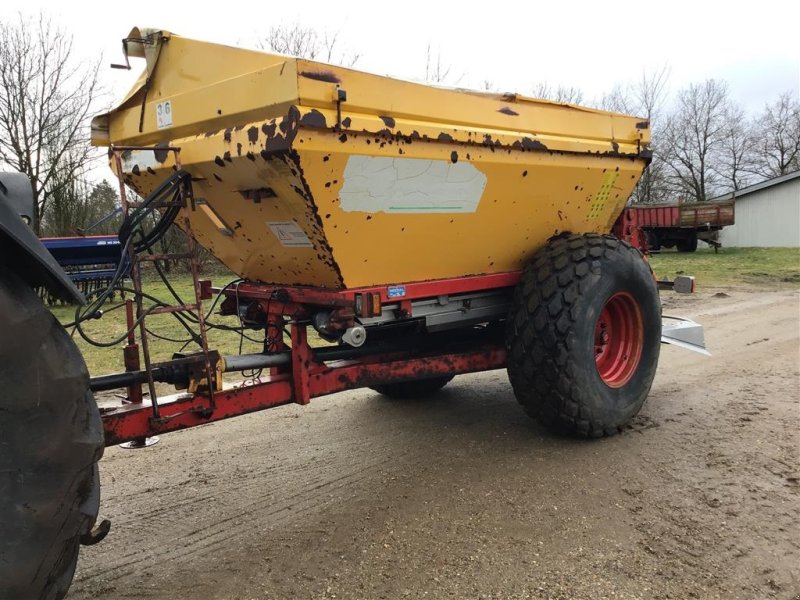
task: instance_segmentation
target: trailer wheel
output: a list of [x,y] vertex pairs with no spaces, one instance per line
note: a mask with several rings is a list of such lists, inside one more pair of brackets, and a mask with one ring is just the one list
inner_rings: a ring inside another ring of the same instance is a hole
[[649,250],[655,252],[660,251],[661,245],[659,237],[657,232],[653,230],[646,230],[645,233],[646,242]]
[[661,316],[657,288],[651,270],[639,251],[614,237],[588,234],[554,239],[538,253],[526,268],[514,294],[507,330],[508,372],[516,397],[530,415],[552,430],[584,437],[599,437],[615,433],[639,411],[647,396],[655,374],[660,348]]
[[13,273],[0,266],[0,441],[0,598],[63,598],[70,586],[75,570],[81,536],[90,532],[99,510],[99,479],[97,463],[103,452],[104,442],[102,426],[97,406],[90,391],[87,369],[79,351],[66,331],[44,307],[37,294]]
[[678,240],[676,245],[679,252],[695,252],[697,248],[698,244],[698,240],[696,232],[690,231],[685,238]]
[[429,397],[441,389],[454,378],[454,375],[447,375],[401,382],[378,385],[371,388],[381,394],[390,398],[415,399]]

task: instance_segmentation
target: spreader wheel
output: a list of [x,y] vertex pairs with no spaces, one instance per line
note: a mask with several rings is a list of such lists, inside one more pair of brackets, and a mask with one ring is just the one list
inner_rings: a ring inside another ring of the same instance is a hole
[[508,372],[516,396],[528,413],[553,430],[585,437],[598,437],[615,433],[639,411],[648,394],[655,374],[660,348],[661,318],[658,292],[651,270],[639,251],[611,236],[588,234],[554,239],[538,253],[527,267],[515,292],[507,330]]
[[0,598],[59,599],[66,595],[74,574],[81,537],[87,543],[104,535],[90,533],[99,510],[99,480],[97,462],[103,454],[104,438],[98,409],[90,391],[87,369],[79,351],[70,337],[29,286],[0,265]]
[[603,382],[611,388],[620,388],[631,379],[639,365],[642,353],[644,334],[641,310],[632,295],[626,292],[619,292],[610,297],[602,309],[595,328],[595,358],[598,372]]

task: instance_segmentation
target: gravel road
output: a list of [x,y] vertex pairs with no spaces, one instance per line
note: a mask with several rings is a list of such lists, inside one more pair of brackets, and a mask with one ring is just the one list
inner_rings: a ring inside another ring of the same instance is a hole
[[692,317],[706,325],[711,358],[664,346],[657,379],[645,408],[626,431],[612,438],[589,442],[553,437],[528,418],[515,402],[504,370],[459,377],[429,401],[390,401],[366,389],[318,399],[307,407],[286,407],[164,436],[159,445],[140,452],[109,448],[102,462],[103,515],[113,520],[111,535],[100,545],[84,548],[70,598],[259,599],[374,599],[381,598],[534,599],[800,598],[800,295],[794,291],[711,290],[689,298],[665,295],[665,312]]

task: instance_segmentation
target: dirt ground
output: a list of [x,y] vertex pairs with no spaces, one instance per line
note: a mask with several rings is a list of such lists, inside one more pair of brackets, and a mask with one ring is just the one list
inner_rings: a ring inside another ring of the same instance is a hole
[[800,295],[793,291],[711,290],[690,298],[665,295],[665,312],[694,318],[705,325],[711,358],[664,346],[659,371],[647,404],[626,432],[611,438],[590,442],[552,437],[524,414],[515,401],[503,370],[459,377],[428,401],[389,401],[366,389],[319,399],[307,407],[285,407],[163,437],[160,444],[143,452],[109,448],[102,462],[103,515],[113,520],[112,532],[103,543],[83,550],[70,598],[339,599],[415,598],[569,599],[800,598]]

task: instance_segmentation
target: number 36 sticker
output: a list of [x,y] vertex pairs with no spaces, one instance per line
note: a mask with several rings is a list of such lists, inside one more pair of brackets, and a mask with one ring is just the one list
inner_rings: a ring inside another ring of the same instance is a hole
[[156,105],[156,117],[158,129],[161,129],[172,126],[173,121],[172,118],[172,112],[171,101],[167,101],[161,102]]

